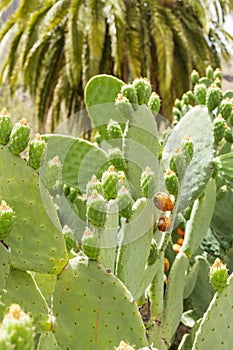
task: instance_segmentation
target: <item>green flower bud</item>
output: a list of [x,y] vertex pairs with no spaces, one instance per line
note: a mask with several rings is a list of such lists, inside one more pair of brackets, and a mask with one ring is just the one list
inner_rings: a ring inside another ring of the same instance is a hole
[[11,132],[10,137],[9,147],[11,152],[16,155],[18,155],[22,152],[24,151],[28,144],[30,135],[30,128],[25,118],[22,118],[19,122],[15,124]]
[[165,175],[165,182],[166,190],[171,194],[175,196],[177,196],[179,188],[179,181],[177,176],[176,173],[171,170],[168,170]]
[[152,91],[150,82],[145,78],[138,78],[133,81],[133,86],[137,92],[138,100],[139,105],[146,104],[148,104],[149,99],[151,95]]
[[222,98],[222,94],[221,90],[216,84],[212,84],[207,90],[206,99],[206,104],[209,110],[209,111],[213,111],[220,103]]
[[10,232],[12,229],[13,223],[14,213],[11,207],[7,205],[7,204],[3,199],[0,206],[0,240],[4,240],[5,239],[9,236]]
[[192,104],[196,103],[195,102],[195,97],[193,92],[189,90],[189,91],[186,92],[187,97],[188,95],[188,100],[189,102],[187,103]]
[[184,175],[184,174],[186,167],[186,161],[183,154],[179,152],[178,152],[174,154],[173,154],[170,159],[169,164],[169,168],[173,171],[175,172],[179,179],[181,179]]
[[199,80],[200,77],[198,72],[195,70],[193,70],[191,74],[191,80],[192,80],[194,84],[198,84]]
[[182,142],[181,147],[181,152],[185,158],[186,166],[188,166],[191,161],[193,157],[194,151],[194,144],[190,137],[186,136],[185,136]]
[[222,263],[219,258],[216,258],[216,259],[213,265],[211,266],[209,275],[209,279],[212,286],[215,291],[220,293],[225,289],[227,285],[228,275],[228,271],[225,264]]
[[131,84],[126,84],[128,85],[123,85],[121,88],[121,94],[129,100],[129,102],[135,106],[138,105],[138,99],[137,92],[133,85]]
[[45,141],[41,139],[40,134],[37,134],[34,140],[31,141],[29,145],[29,164],[32,168],[37,169],[40,167],[42,159],[45,149],[46,145]]
[[204,105],[205,105],[206,101],[207,88],[205,84],[198,84],[196,85],[195,85],[194,89],[194,93],[195,99],[197,104]]
[[210,66],[209,65],[206,69],[206,77],[209,79],[213,79],[213,75],[214,71],[212,67]]
[[148,106],[151,110],[152,112],[155,116],[157,115],[159,111],[161,106],[161,102],[160,98],[158,94],[154,92],[153,91],[150,97],[148,102]]
[[105,200],[97,191],[93,190],[91,195],[92,196],[88,197],[87,204],[87,219],[90,224],[95,227],[99,228],[103,228],[106,220],[107,205]]
[[179,110],[181,111],[182,107],[182,105],[181,100],[180,100],[177,98],[176,98],[174,103],[174,107],[175,107]]
[[152,198],[156,190],[156,177],[154,172],[148,167],[147,166],[143,172],[142,171],[141,177],[141,181],[140,186],[141,184],[142,195],[147,198]]
[[121,140],[122,136],[122,130],[120,124],[118,122],[111,119],[110,120],[107,126],[107,131],[110,139],[116,139],[120,138]]
[[65,225],[62,230],[62,231],[65,241],[67,251],[70,252],[74,247],[75,246],[74,233],[73,231],[69,226]]
[[187,94],[185,93],[184,93],[181,100],[182,105],[185,105],[183,104],[188,105],[189,103],[189,99]]
[[213,78],[214,80],[218,78],[218,79],[222,80],[222,73],[220,68],[216,68],[213,74]]
[[43,168],[42,177],[44,185],[50,190],[56,192],[60,186],[61,185],[62,167],[60,160],[58,156],[56,156],[46,164],[45,168]]
[[229,117],[228,122],[231,127],[233,127],[233,108]]
[[6,145],[8,143],[12,129],[12,121],[10,116],[6,108],[3,108],[1,112],[0,113],[0,144]]
[[123,186],[119,189],[118,193],[117,198],[116,198],[119,210],[120,215],[125,218],[128,219],[129,219],[132,214],[132,209],[133,203],[134,203],[129,191]]
[[219,116],[214,119],[213,122],[213,130],[215,143],[218,144],[223,138],[225,130],[225,122],[223,118],[222,118],[220,114]]
[[132,105],[129,101],[128,98],[124,97],[122,94],[118,94],[117,98],[115,102],[115,106],[118,112],[125,118],[131,121],[134,110],[133,112],[133,109]]
[[86,189],[86,194],[88,197],[92,195],[93,190],[97,191],[99,194],[103,195],[103,188],[102,184],[97,178],[94,174],[91,179],[87,184]]
[[115,147],[116,148],[110,148],[108,151],[110,161],[116,170],[124,170],[125,168],[125,161],[124,161],[122,152],[119,148]]
[[97,234],[89,229],[87,227],[82,236],[82,247],[83,251],[87,257],[91,260],[97,260],[100,252],[99,243],[99,238]]
[[228,119],[230,116],[232,112],[233,105],[232,101],[228,98],[224,99],[223,99],[220,104],[218,108],[218,114],[222,114],[221,115],[224,120],[228,120]]
[[233,143],[233,132],[232,128],[231,128],[227,125],[225,125],[224,136],[224,137],[226,141],[226,142],[231,143]]
[[102,183],[104,191],[104,195],[107,200],[114,199],[117,197],[117,192],[118,188],[117,187],[119,178],[114,166],[110,166],[107,171],[104,172],[102,176]]

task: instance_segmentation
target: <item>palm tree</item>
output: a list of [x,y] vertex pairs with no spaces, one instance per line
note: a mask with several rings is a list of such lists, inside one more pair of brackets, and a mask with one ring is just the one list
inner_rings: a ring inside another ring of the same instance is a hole
[[[233,38],[222,28],[226,15],[233,9],[232,0],[156,0],[37,0],[31,1],[21,0],[19,7],[1,28],[0,41],[7,36],[11,37],[8,54],[1,72],[1,81],[10,82],[13,94],[22,81],[24,89],[28,90],[35,102],[40,131],[44,132],[47,116],[52,115],[52,129],[56,126],[62,115],[69,116],[83,107],[83,91],[86,83],[93,75],[101,73],[113,74],[127,82],[139,76],[147,77],[152,83],[153,89],[159,93],[163,102],[162,111],[170,121],[172,117],[171,108],[175,97],[179,97],[190,88],[189,76],[194,67],[202,74],[209,63],[214,67],[220,66],[220,53],[227,59],[230,53],[227,44]],[[13,0],[3,0],[0,5],[1,12],[11,4]]]

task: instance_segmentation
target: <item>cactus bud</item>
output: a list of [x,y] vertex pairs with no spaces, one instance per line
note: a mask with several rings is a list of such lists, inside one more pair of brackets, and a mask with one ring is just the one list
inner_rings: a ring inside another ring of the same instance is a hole
[[221,80],[218,78],[217,77],[214,81],[214,84],[217,84],[215,85],[221,89],[222,87],[222,80]]
[[176,107],[173,107],[172,112],[173,110],[173,114],[178,120],[179,121],[182,116],[182,114],[181,110]]
[[143,172],[142,171],[141,178],[141,185],[142,195],[147,198],[152,198],[155,192],[156,186],[156,180],[155,173],[148,167],[147,166]]
[[225,122],[223,118],[222,118],[220,114],[219,116],[214,119],[213,122],[213,130],[215,143],[218,144],[222,139],[224,135],[225,127]]
[[222,97],[222,93],[220,88],[215,84],[211,84],[211,86],[207,89],[206,100],[206,104],[209,110],[209,111],[213,111],[219,104],[221,101]]
[[118,122],[111,119],[110,120],[107,126],[107,131],[110,139],[113,139],[122,138],[122,130],[120,124]]
[[118,174],[118,179],[119,177],[118,184],[118,190],[123,186],[128,190],[130,191],[130,187],[129,183],[126,178],[125,173],[123,171],[119,171]]
[[160,98],[158,94],[154,92],[153,91],[150,97],[148,102],[148,106],[151,110],[154,115],[156,116],[158,113],[160,109],[161,103],[161,102]]
[[172,211],[174,208],[174,204],[170,197],[165,193],[161,192],[159,192],[155,194],[153,198],[153,201],[156,208],[162,211]]
[[43,169],[42,178],[44,183],[47,188],[48,189],[52,191],[57,191],[61,183],[62,164],[61,166],[61,164],[58,156],[55,156],[54,158],[47,163],[45,169]]
[[166,216],[161,215],[161,217],[160,215],[157,221],[157,227],[160,231],[165,232],[169,230],[170,230],[170,229],[172,225],[171,216],[168,217]]
[[119,189],[118,193],[117,198],[116,198],[119,210],[120,215],[125,218],[128,219],[129,219],[132,214],[133,199],[132,198],[129,191],[123,186]]
[[182,107],[182,105],[181,100],[180,100],[177,98],[176,98],[174,103],[174,107],[175,107],[179,110],[181,111]]
[[108,150],[109,156],[109,158],[112,164],[116,170],[124,170],[125,166],[125,160],[124,162],[122,151],[121,152],[120,148],[114,147],[116,148],[111,148]]
[[152,265],[156,262],[157,256],[157,246],[156,242],[152,237],[152,240],[149,254],[148,258],[147,263],[150,267]]
[[181,152],[185,158],[186,166],[188,166],[191,161],[193,157],[194,151],[194,144],[191,138],[187,136],[185,136],[182,142],[181,147]]
[[233,143],[233,135],[232,128],[231,128],[227,125],[225,125],[224,136],[225,140],[229,143]]
[[182,105],[188,105],[189,103],[189,99],[187,94],[185,92],[182,96],[182,100],[181,101]]
[[104,172],[102,176],[102,183],[104,191],[104,195],[107,200],[114,199],[117,197],[117,190],[118,180],[119,180],[117,172],[115,170],[114,166],[110,166],[107,171]]
[[118,94],[117,98],[115,102],[115,106],[118,112],[125,118],[129,120],[133,119],[132,118],[133,112],[133,108],[131,104],[128,99],[122,94]]
[[9,236],[11,230],[13,225],[13,221],[14,213],[11,207],[7,205],[7,204],[3,199],[0,206],[0,241],[3,240]]
[[34,140],[31,141],[29,145],[29,164],[32,168],[37,169],[40,167],[46,144],[44,140],[41,139],[40,134],[37,134]]
[[15,124],[11,132],[10,137],[9,147],[11,152],[16,155],[18,155],[22,152],[24,151],[28,144],[30,135],[30,128],[25,118],[22,118],[20,121]]
[[188,100],[190,104],[194,104],[195,102],[195,97],[193,92],[189,90],[189,91],[186,92],[187,97],[188,95]]
[[[12,304],[9,309],[9,313],[5,315],[2,324],[2,331],[8,335],[9,349],[18,349],[29,350],[34,349],[34,332],[33,328],[32,323],[29,316],[25,313],[22,310],[18,304]],[[8,347],[3,347],[0,349],[8,349]]]
[[106,220],[106,215],[107,207],[105,199],[95,190],[93,190],[91,195],[92,196],[88,197],[87,204],[87,219],[90,224],[98,228],[103,228]]
[[209,79],[213,79],[213,75],[214,71],[212,67],[210,66],[209,65],[206,69],[206,77]]
[[226,98],[222,100],[220,104],[218,109],[218,113],[221,114],[221,115],[224,120],[228,120],[228,119],[230,116],[232,112],[233,105],[232,101],[228,98]]
[[209,275],[209,279],[211,284],[213,288],[216,292],[222,292],[225,288],[227,286],[228,272],[228,271],[225,264],[222,263],[219,258],[216,258],[216,259],[213,265],[211,266]]
[[221,80],[222,80],[222,73],[220,68],[216,68],[213,74],[213,79],[216,80],[217,78]]
[[74,234],[73,230],[68,226],[66,225],[65,224],[62,230],[62,231],[65,241],[67,251],[70,252],[74,247]]
[[169,164],[169,168],[173,171],[175,172],[179,179],[183,177],[185,170],[186,166],[186,162],[183,154],[179,152],[179,150],[178,149],[177,153],[173,154],[170,159]]
[[12,121],[10,116],[6,108],[3,108],[1,112],[0,113],[0,144],[6,145],[8,143],[12,129]]
[[203,84],[199,84],[195,85],[194,89],[194,93],[195,99],[197,104],[204,105],[206,102],[207,89],[206,85],[202,83]]
[[176,173],[169,169],[166,173],[165,176],[165,184],[167,191],[171,194],[175,196],[177,196],[179,187],[179,181],[177,176]]
[[231,127],[233,127],[233,108],[229,117],[228,122]]
[[128,99],[130,103],[134,105],[134,106],[138,105],[138,99],[137,92],[133,85],[131,84],[126,84],[128,85],[124,85],[121,87],[121,91],[122,95]]
[[151,95],[152,91],[150,82],[145,78],[138,78],[133,81],[133,86],[137,92],[138,100],[139,105],[146,104],[147,104]]
[[87,183],[86,188],[86,194],[88,197],[91,196],[93,190],[96,190],[99,194],[103,195],[103,188],[102,184],[97,178],[94,174],[91,178],[91,180]]
[[90,228],[86,228],[82,236],[82,248],[86,256],[91,260],[97,260],[99,255],[100,250],[99,245],[99,238],[97,234],[89,229]]
[[193,70],[191,74],[191,80],[192,80],[194,84],[198,84],[200,78],[199,73],[195,70]]

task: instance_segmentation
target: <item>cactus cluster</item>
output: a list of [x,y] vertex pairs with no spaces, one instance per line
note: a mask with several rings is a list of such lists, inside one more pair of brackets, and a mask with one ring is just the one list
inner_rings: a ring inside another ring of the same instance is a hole
[[[0,348],[5,349],[107,349],[151,349],[168,350],[172,345],[181,324],[188,326],[190,332],[183,335],[178,350],[217,348],[227,349],[231,347],[230,321],[232,317],[232,256],[233,252],[232,221],[233,192],[232,165],[233,92],[222,92],[220,70],[207,67],[205,76],[201,78],[197,71],[192,71],[193,88],[174,102],[174,127],[163,139],[157,128],[156,117],[160,109],[160,99],[148,80],[139,78],[128,84],[112,76],[100,75],[91,78],[85,89],[85,101],[88,113],[97,131],[95,142],[60,134],[38,135],[30,141],[31,131],[26,119],[14,123],[5,108],[0,114],[0,284],[1,305]],[[225,334],[215,338],[217,326]]]

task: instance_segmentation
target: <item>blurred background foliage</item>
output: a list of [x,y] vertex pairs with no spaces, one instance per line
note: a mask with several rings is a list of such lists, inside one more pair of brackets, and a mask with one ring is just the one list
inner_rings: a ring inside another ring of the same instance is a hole
[[142,76],[150,80],[155,91],[161,96],[162,102],[161,112],[168,120],[172,120],[172,107],[174,99],[190,89],[190,73],[194,68],[204,75],[206,66],[210,64],[215,68],[220,66],[220,58],[228,59],[233,39],[224,26],[225,19],[233,10],[233,0],[227,0],[84,0],[0,0],[0,54],[1,60],[0,85],[3,94],[10,89],[11,102],[15,93],[29,94],[30,98],[29,110],[34,116],[40,132],[51,131],[63,120],[83,108],[83,93],[85,85],[92,76],[101,73],[112,74],[130,83],[134,78]]

